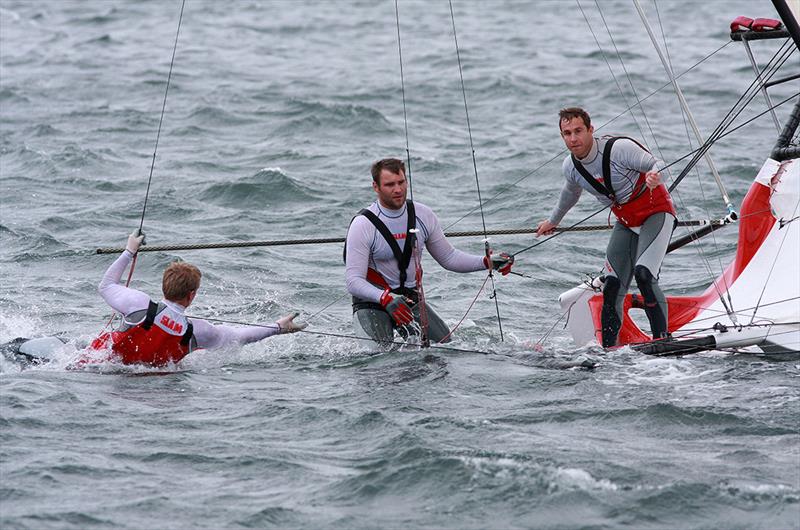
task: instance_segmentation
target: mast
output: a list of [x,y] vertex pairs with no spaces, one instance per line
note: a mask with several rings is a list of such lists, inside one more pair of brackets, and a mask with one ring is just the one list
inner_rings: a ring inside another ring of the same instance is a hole
[[[633,0],[634,4],[646,30],[659,57],[673,87],[680,104],[697,139],[701,145],[705,143],[705,139],[702,136],[680,88],[670,66],[661,49],[650,25],[640,4],[639,0]],[[710,155],[707,152],[704,157],[716,182],[729,213],[734,213],[734,207]]]
[[796,46],[800,51],[800,23],[798,23],[798,18],[800,18],[800,8],[796,2],[791,4],[785,0],[772,0],[774,6],[784,25],[789,32]]
[[[792,138],[800,123],[800,100],[798,100],[793,109],[788,120],[780,134],[771,154],[771,158],[778,161],[782,161],[800,156],[800,146],[790,144]],[[791,4],[784,0],[772,0],[773,4],[785,27],[791,36],[796,46],[800,51],[800,25],[798,22],[800,8],[798,8],[796,2]]]

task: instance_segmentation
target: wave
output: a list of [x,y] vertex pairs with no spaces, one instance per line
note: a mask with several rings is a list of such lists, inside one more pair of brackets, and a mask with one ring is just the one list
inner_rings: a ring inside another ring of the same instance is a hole
[[[196,107],[188,114],[188,120],[217,128],[224,125],[239,125],[258,122],[255,119],[238,114],[216,106],[203,105],[205,106]],[[195,122],[193,125],[197,126]]]
[[280,168],[264,168],[252,176],[242,179],[214,184],[206,188],[200,195],[200,199],[219,205],[240,208],[260,208],[282,204],[287,202],[296,203],[319,199],[310,189],[297,183],[294,179],[282,172]]
[[279,126],[275,132],[282,134],[295,134],[303,131],[323,129],[348,130],[357,131],[362,134],[366,132],[375,133],[392,133],[394,129],[389,121],[382,113],[375,109],[367,106],[348,103],[330,103],[293,99],[289,101],[290,108],[284,114],[291,118],[289,122]]

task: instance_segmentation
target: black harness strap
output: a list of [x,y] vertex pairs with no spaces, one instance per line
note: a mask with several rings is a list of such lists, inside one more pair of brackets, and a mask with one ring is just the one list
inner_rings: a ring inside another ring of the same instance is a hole
[[581,176],[599,193],[606,197],[615,204],[617,203],[615,194],[611,180],[610,169],[611,149],[615,141],[623,137],[610,137],[606,143],[602,155],[602,161],[603,183],[601,183],[589,173],[583,165],[574,154],[570,156],[574,166]]
[[152,327],[159,308],[159,304],[151,300],[150,300],[146,315],[144,320],[141,325],[143,329],[148,330]]
[[407,270],[411,259],[413,248],[416,242],[416,235],[412,230],[416,225],[416,220],[415,209],[413,201],[407,199],[407,231],[404,246],[402,252],[399,246],[393,235],[388,228],[372,211],[366,209],[360,210],[359,215],[365,216],[375,227],[385,240],[390,247],[398,264],[400,280],[399,289],[404,288],[407,277]]
[[187,321],[187,327],[186,331],[182,337],[180,343],[180,344],[184,346],[188,346],[193,336],[193,324]]
[[[603,183],[601,183],[588,172],[580,161],[573,155],[570,155],[574,166],[581,176],[599,193],[605,196],[614,204],[618,204],[612,184],[610,167],[611,161],[611,150],[614,143],[618,140],[624,138],[630,140],[638,145],[643,150],[650,153],[648,149],[635,139],[625,136],[619,136],[617,137],[609,137],[604,147],[602,158],[602,163]],[[626,203],[636,198],[644,192],[644,186],[634,198],[633,193],[636,191],[635,186],[631,196]]]

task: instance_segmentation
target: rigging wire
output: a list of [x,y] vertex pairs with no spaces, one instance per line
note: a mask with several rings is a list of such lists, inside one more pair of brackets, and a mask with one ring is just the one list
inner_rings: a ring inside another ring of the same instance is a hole
[[[758,86],[759,80],[757,76],[750,85],[719,123],[700,148],[694,151],[694,156],[670,186],[669,191],[673,190],[685,177],[699,160],[722,135],[721,135],[758,94]],[[790,41],[788,39],[759,74],[769,80],[782,66],[795,50],[793,49],[783,50]],[[778,54],[782,54],[781,58],[777,60]],[[780,104],[771,106],[777,108]]]
[[[418,235],[413,240],[412,254],[415,266],[415,283],[418,301],[421,338],[421,345],[424,349],[430,346],[429,333],[429,324],[423,284],[423,274],[420,251],[420,247],[418,239],[419,231],[415,225],[412,229],[413,233]],[[395,8],[398,50],[400,72],[406,147],[407,165],[407,176],[409,184],[409,191],[411,200],[413,203],[413,190],[409,141],[404,79],[399,13],[398,0],[395,0]],[[412,242],[407,240],[407,243]]]
[[[508,185],[501,188],[500,191],[485,201],[484,205],[491,203],[499,197],[512,189],[518,184],[534,175],[551,163],[565,154],[567,150],[563,149],[552,157],[535,168],[524,174],[515,181]],[[679,79],[730,45],[734,41],[728,41],[676,76],[675,79]],[[596,130],[601,130],[633,110],[630,106],[612,118],[597,127]],[[445,228],[446,231],[465,219],[478,210],[478,208],[474,207],[462,216],[454,221]],[[643,102],[670,86],[672,82],[667,82],[640,100]],[[772,108],[775,108],[780,105],[776,105]]]
[[[585,222],[589,219],[608,209],[608,206],[604,206],[575,223],[569,226],[568,229],[554,234],[541,241],[539,241],[514,253],[513,256],[516,256],[522,253],[537,247],[554,238]],[[729,135],[761,117],[770,111],[770,109],[757,114],[744,122],[720,135],[714,139],[715,142]],[[704,147],[702,145],[696,149],[677,159],[671,163],[665,166],[665,169],[670,167],[701,151]],[[799,96],[800,92],[797,92],[771,107],[773,109],[778,107]]]
[[[304,329],[298,331],[301,333],[323,336],[370,341],[379,343],[383,345],[413,346],[413,343],[395,340],[389,341],[376,341],[369,337],[340,333],[326,332]],[[209,317],[202,317],[191,315],[187,315],[188,318],[213,322],[242,325],[272,329],[279,329],[279,326],[272,324],[261,324]],[[484,355],[496,355],[495,352],[473,349],[459,348],[441,345],[437,343],[433,348],[450,351],[464,353],[476,353]]]
[[399,17],[399,13],[398,0],[395,0],[396,27],[397,35],[399,61],[401,88],[403,112],[404,126],[406,146],[406,153],[408,173],[409,191],[412,202],[413,200],[413,183],[411,177],[411,163],[408,127],[407,112],[405,92],[404,77],[403,62],[401,41]]
[[[167,97],[171,79],[181,24],[186,0],[182,0],[180,13],[176,33],[165,90],[154,149],[142,211],[139,227],[137,231],[137,235],[142,235],[142,230],[151,184],[159,141],[165,112]],[[126,282],[126,287],[130,285],[137,261],[138,253],[134,255],[130,265]],[[116,316],[116,312],[112,312],[111,316],[103,328],[103,331],[108,328]]]
[[448,0],[452,25],[460,81],[463,99],[472,160],[482,224],[484,235],[484,243],[485,257],[487,261],[489,270],[488,276],[491,280],[492,286],[492,294],[490,298],[494,299],[498,323],[501,342],[504,341],[502,323],[491,258],[491,250],[487,233],[485,218],[478,174],[476,158],[470,121],[466,93],[456,29],[452,0]]
[[181,7],[170,64],[161,111],[157,133],[147,186],[142,212],[139,228],[139,232],[141,235],[149,195],[156,157],[165,110],[171,79],[178,41],[181,24],[186,0],[182,0]]
[[[180,29],[186,0],[182,0],[180,13],[173,48],[170,64],[160,116],[152,159],[142,211],[139,228],[136,235],[142,235],[142,231],[151,185],[156,157],[163,121],[167,99],[174,63]],[[125,286],[129,287],[136,264],[138,253],[133,256]]]
[[[704,268],[707,276],[717,292],[718,297],[722,298],[723,294],[715,281],[715,277],[721,277],[726,284],[724,289],[728,292],[727,278],[723,276],[724,268],[722,261],[716,234],[712,230],[710,234],[714,252],[717,256],[719,267],[719,274],[715,272],[711,264],[711,260],[707,257],[703,245],[697,244],[692,246]],[[659,10],[657,0],[653,0],[660,31],[669,66],[669,76],[674,72],[670,51]],[[678,104],[688,143],[690,149],[694,149],[694,143],[690,132],[687,113],[683,106]],[[701,205],[706,215],[710,215],[699,169],[696,165],[694,169],[702,199]],[[675,188],[674,193],[684,211],[688,210],[686,206],[681,193]],[[729,295],[730,308],[726,307],[731,314],[734,309]],[[687,228],[685,233],[690,234],[691,230]]]
[[[625,76],[655,144],[661,161],[665,158],[644,108],[642,104],[630,75],[626,67],[598,1],[595,0],[595,4],[608,34],[619,62],[624,72]],[[628,101],[621,87],[601,45],[593,30],[586,14],[580,4],[580,0],[576,0],[578,6],[603,58],[626,105],[628,105]],[[715,275],[710,263],[705,254],[701,245],[693,245],[700,258],[710,282],[714,282]],[[645,134],[634,113],[630,114],[644,139]],[[688,136],[689,134],[685,111],[681,105],[680,109],[685,128]],[[681,194],[676,189],[675,194],[682,208],[687,211]],[[661,26],[664,43],[668,58],[670,57],[666,37]],[[716,242],[716,235],[712,233],[715,251],[719,252]],[[668,75],[672,77],[672,66],[670,58]],[[693,147],[691,137],[689,137],[689,148]],[[717,286],[718,296],[723,297],[722,293]],[[720,275],[723,268],[720,260]],[[695,170],[699,179],[699,170]],[[707,208],[705,213],[710,216]],[[659,25],[661,20],[659,15]]]
[[[764,280],[763,286],[751,319],[751,324],[755,318],[758,308],[763,297],[770,279],[775,267],[784,244],[791,230],[787,229],[784,234],[774,258],[768,274]],[[800,202],[796,203],[793,211],[793,215],[797,215],[798,207],[800,207]]]

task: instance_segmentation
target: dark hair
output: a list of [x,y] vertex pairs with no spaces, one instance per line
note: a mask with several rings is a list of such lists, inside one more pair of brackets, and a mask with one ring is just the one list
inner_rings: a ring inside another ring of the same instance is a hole
[[384,169],[394,174],[401,174],[405,175],[405,165],[402,160],[394,158],[386,158],[374,162],[371,167],[371,173],[373,180],[376,184],[380,185],[380,174]]
[[561,122],[565,120],[567,121],[571,120],[575,118],[581,118],[585,125],[588,130],[591,126],[591,122],[589,114],[583,109],[579,107],[571,107],[567,108],[564,108],[559,111],[559,128],[561,131]]

